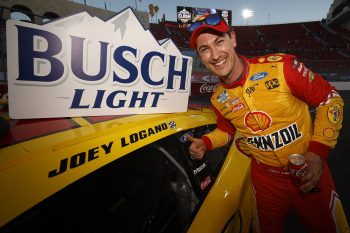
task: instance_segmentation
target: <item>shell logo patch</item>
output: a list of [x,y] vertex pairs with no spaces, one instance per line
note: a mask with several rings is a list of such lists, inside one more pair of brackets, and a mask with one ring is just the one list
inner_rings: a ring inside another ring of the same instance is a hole
[[257,132],[270,128],[272,123],[272,120],[270,116],[264,112],[260,111],[255,111],[257,112],[249,112],[245,115],[244,120],[245,125],[252,131],[255,132]]
[[327,113],[329,121],[333,124],[339,124],[341,122],[342,118],[342,106],[340,104],[336,104],[328,108],[328,112]]
[[327,128],[323,130],[323,135],[328,138],[333,138],[335,134],[335,133],[334,129],[330,128]]
[[272,62],[274,62],[282,60],[282,57],[280,56],[269,56],[267,59],[267,61]]

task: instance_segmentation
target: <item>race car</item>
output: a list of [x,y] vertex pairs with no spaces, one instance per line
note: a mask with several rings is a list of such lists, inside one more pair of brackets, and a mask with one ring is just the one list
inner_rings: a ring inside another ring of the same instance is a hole
[[5,110],[0,113],[9,126],[8,131],[0,137],[0,232],[79,232],[170,233],[255,232],[257,228],[255,205],[250,179],[250,158],[239,135],[229,144],[221,148],[206,153],[203,160],[193,160],[188,153],[189,142],[186,137],[187,133],[197,138],[213,130],[216,126],[215,114],[207,107],[192,105],[187,112],[166,114],[61,118],[18,120],[9,119]]

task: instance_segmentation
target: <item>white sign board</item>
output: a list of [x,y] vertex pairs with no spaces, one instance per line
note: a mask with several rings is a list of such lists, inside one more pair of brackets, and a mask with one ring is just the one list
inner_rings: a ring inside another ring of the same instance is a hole
[[84,12],[39,25],[13,20],[8,20],[6,25],[7,35],[7,49],[9,109],[10,117],[16,119],[111,115],[182,112],[187,110],[191,78],[192,58],[183,55],[171,40],[165,40],[160,44],[153,36],[149,30],[145,30],[131,9],[127,8],[106,22]]

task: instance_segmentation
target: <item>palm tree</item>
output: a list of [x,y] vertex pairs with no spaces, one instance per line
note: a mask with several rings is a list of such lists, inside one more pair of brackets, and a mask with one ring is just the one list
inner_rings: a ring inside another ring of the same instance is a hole
[[151,17],[151,23],[154,16],[155,12],[155,8],[153,4],[151,4],[153,3],[149,4],[149,10]]
[[159,6],[155,6],[154,9],[156,16],[156,22],[158,22],[157,15],[157,14],[159,10]]

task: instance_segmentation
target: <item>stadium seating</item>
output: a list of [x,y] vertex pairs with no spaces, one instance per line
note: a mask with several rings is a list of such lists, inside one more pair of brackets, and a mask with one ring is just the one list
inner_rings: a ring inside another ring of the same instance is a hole
[[[312,21],[310,22],[305,22],[284,24],[266,25],[240,26],[234,26],[233,29],[236,32],[238,45],[236,49],[238,53],[249,57],[272,53],[284,53],[293,54],[316,71],[322,74],[329,80],[350,80],[350,32],[338,26],[329,27],[321,21]],[[180,49],[185,50],[189,50],[189,34],[184,28],[179,28],[176,22],[165,21],[158,24],[151,24],[150,29],[158,41],[165,38],[171,38]],[[203,66],[198,59],[194,56],[194,71],[203,71]]]

